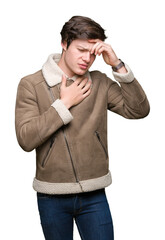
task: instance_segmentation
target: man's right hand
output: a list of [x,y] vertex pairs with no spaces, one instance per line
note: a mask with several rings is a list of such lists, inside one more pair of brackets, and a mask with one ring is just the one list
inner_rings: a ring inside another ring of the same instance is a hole
[[77,78],[71,85],[67,87],[66,84],[67,79],[66,78],[63,74],[62,79],[62,83],[60,89],[60,98],[65,105],[68,109],[73,106],[76,105],[85,99],[91,92],[91,86],[92,82],[87,80],[89,79],[88,78],[80,77]]

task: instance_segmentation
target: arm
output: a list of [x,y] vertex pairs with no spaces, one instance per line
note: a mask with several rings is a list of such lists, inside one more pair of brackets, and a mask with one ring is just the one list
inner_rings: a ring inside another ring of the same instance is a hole
[[148,100],[146,95],[140,84],[138,82],[134,77],[134,76],[128,65],[126,65],[127,73],[120,74],[115,72],[113,72],[114,77],[120,84],[120,85],[110,79],[108,81],[108,109],[126,118],[133,119],[137,119],[142,118],[148,115],[150,108]]
[[[31,151],[40,145],[44,142],[56,131],[65,124],[71,121],[73,118],[69,111],[63,104],[59,99],[54,102],[54,107],[50,106],[47,111],[42,114],[40,114],[36,97],[35,90],[31,83],[25,79],[22,79],[18,87],[17,94],[15,112],[15,121],[16,133],[18,141],[21,147],[26,151]],[[58,110],[61,106],[63,107],[67,116],[67,120],[63,121],[62,114],[60,117]]]
[[15,119],[16,133],[18,141],[21,147],[26,151],[31,151],[36,148],[43,143],[55,132],[64,125],[68,124],[73,118],[72,115],[68,109],[73,106],[80,102],[90,94],[90,90],[91,82],[87,82],[87,78],[84,79],[80,77],[72,84],[68,88],[66,85],[66,79],[63,75],[60,95],[60,99],[57,99],[44,113],[40,114],[37,101],[35,90],[32,84],[26,79],[22,79],[18,87],[16,103],[15,114]]
[[[128,66],[129,65],[124,65],[126,66],[123,66],[115,72],[113,71],[114,78],[120,83],[120,86],[115,82],[110,79],[108,81],[108,109],[112,111],[121,115],[126,118],[142,118],[148,115],[150,109],[148,100],[141,86],[135,78],[132,72]],[[93,39],[95,40],[89,40],[89,42],[94,43],[94,45],[91,51],[91,54],[99,55],[100,57],[101,53],[103,58],[106,64],[111,66],[112,67],[116,67],[120,62],[111,46],[98,39]]]

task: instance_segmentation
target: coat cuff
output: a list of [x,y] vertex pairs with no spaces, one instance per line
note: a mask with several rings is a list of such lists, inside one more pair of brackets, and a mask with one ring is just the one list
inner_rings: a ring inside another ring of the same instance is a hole
[[134,79],[134,75],[133,73],[127,64],[125,64],[125,68],[127,69],[127,73],[120,73],[112,71],[114,77],[116,81],[120,82],[129,83],[133,81]]
[[67,124],[73,119],[73,118],[72,114],[70,112],[64,104],[60,99],[58,99],[50,106],[53,106],[56,110],[63,121],[65,126]]

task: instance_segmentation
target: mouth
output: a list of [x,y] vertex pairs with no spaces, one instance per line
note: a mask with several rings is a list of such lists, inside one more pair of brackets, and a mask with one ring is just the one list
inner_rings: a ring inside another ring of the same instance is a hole
[[79,64],[79,67],[84,70],[86,70],[88,67],[88,65],[84,64]]

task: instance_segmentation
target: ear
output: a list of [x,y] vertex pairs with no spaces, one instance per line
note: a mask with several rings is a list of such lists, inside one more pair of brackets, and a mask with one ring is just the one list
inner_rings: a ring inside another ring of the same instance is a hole
[[66,51],[67,47],[67,42],[65,41],[60,43],[62,44],[61,45],[64,51]]

